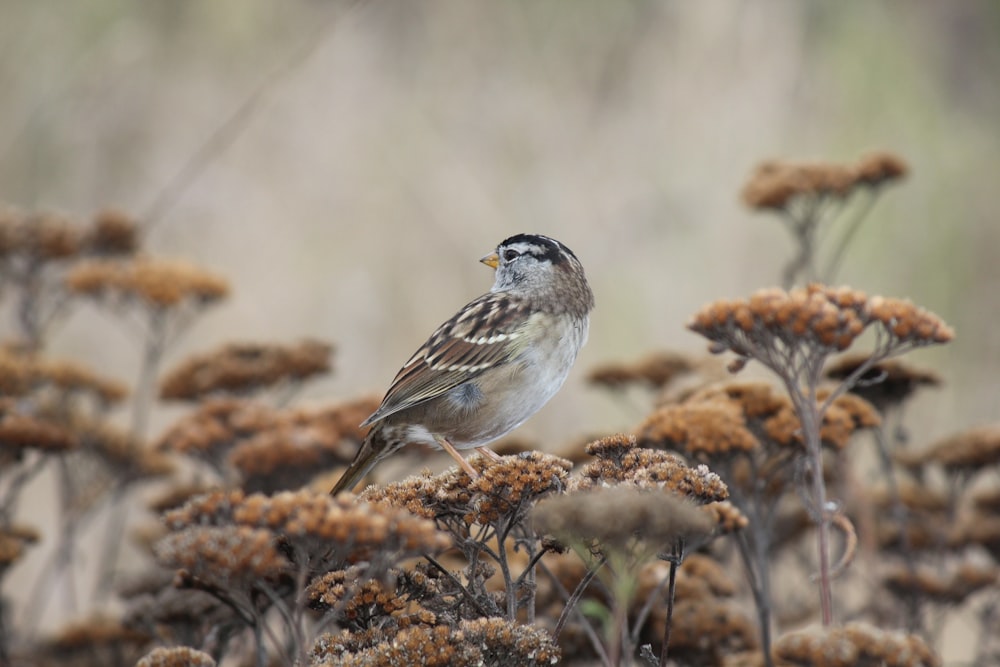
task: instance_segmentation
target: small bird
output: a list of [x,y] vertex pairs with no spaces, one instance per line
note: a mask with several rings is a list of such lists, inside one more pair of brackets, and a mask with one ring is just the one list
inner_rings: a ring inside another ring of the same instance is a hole
[[513,430],[540,409],[562,386],[587,336],[594,298],[580,262],[570,249],[554,239],[542,235],[518,234],[505,240],[479,261],[495,269],[495,283],[489,292],[471,301],[450,319],[440,326],[399,371],[378,409],[361,424],[372,427],[350,465],[330,493],[335,494],[352,488],[376,465],[411,442],[444,448],[472,478],[478,474],[456,450],[475,448],[493,460],[500,457],[484,446]]

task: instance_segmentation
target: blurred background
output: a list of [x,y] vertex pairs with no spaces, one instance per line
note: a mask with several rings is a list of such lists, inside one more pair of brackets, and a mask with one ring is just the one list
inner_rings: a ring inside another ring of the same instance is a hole
[[[959,335],[953,344],[907,357],[942,374],[946,385],[920,395],[908,421],[919,444],[968,426],[996,420],[1000,403],[1000,224],[995,213],[1000,156],[1000,4],[990,1],[893,3],[508,1],[356,2],[237,0],[76,0],[0,0],[0,200],[28,210],[60,210],[85,220],[101,207],[119,206],[149,225],[146,248],[203,264],[231,280],[233,296],[200,320],[166,364],[225,341],[321,338],[337,345],[334,376],[310,387],[308,399],[319,402],[384,390],[400,365],[439,323],[492,284],[492,274],[476,261],[511,233],[542,232],[564,241],[583,260],[597,297],[590,338],[565,391],[521,430],[524,436],[550,443],[631,426],[642,415],[583,385],[584,371],[604,361],[629,360],[662,348],[700,352],[705,344],[683,326],[701,304],[777,284],[794,245],[776,217],[747,210],[738,193],[755,164],[772,156],[853,161],[868,150],[889,149],[909,161],[911,175],[880,198],[849,251],[837,280],[872,293],[909,298],[952,323]],[[131,382],[138,367],[138,346],[112,321],[80,308],[53,338],[52,353],[79,358]]]

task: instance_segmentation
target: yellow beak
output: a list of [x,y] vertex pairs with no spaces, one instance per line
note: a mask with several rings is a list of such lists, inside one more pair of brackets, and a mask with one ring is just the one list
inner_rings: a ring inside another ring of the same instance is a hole
[[483,256],[479,261],[495,270],[499,266],[499,258],[498,253],[494,252]]

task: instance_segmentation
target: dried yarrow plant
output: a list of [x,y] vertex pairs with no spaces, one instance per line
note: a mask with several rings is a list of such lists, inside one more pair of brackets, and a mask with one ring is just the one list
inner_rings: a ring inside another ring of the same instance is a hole
[[88,224],[78,223],[66,215],[53,212],[26,212],[0,203],[0,286],[12,293],[20,339],[29,350],[40,350],[51,327],[68,313],[73,300],[62,282],[66,273],[81,262],[98,257],[124,257],[133,253],[137,247],[138,231],[135,221],[121,211],[109,209],[97,213]]
[[[941,319],[907,301],[867,295],[851,288],[832,288],[814,284],[807,288],[788,291],[777,289],[760,290],[747,300],[719,301],[708,304],[695,315],[687,327],[711,340],[710,351],[717,353],[732,351],[738,356],[731,366],[735,372],[752,359],[758,361],[778,377],[786,389],[798,419],[805,444],[806,477],[809,481],[809,510],[817,526],[820,604],[824,624],[831,624],[833,615],[830,581],[829,525],[838,508],[828,503],[823,473],[821,428],[831,406],[876,363],[918,347],[950,342],[955,334]],[[867,362],[861,364],[824,398],[819,393],[823,368],[829,356],[847,349],[864,332],[872,332],[875,338],[874,347]]]
[[258,395],[264,389],[283,390],[282,404],[308,379],[331,372],[332,345],[318,341],[306,340],[294,345],[254,343],[229,343],[209,353],[193,356],[166,374],[160,385],[160,398],[167,400],[197,401],[204,398]]
[[[351,617],[357,622],[357,596],[377,595],[382,580],[396,576],[393,569],[406,559],[443,550],[451,544],[431,521],[385,505],[358,503],[348,494],[335,499],[322,492],[285,492],[270,496],[234,490],[214,492],[195,498],[164,515],[169,532],[155,547],[157,558],[164,567],[178,569],[175,587],[209,594],[232,612],[234,618],[253,633],[257,653],[263,656],[265,636],[273,646],[284,646],[283,663],[296,664],[305,659],[314,631],[306,613],[311,609],[323,610],[327,619],[317,626]],[[350,579],[341,578],[339,592],[332,571],[350,572]],[[280,634],[266,616],[272,610],[278,614]],[[391,608],[396,594],[383,595],[382,608]]]
[[727,489],[720,479],[704,466],[690,468],[679,458],[660,452],[636,447],[636,438],[618,434],[590,443],[585,450],[597,459],[585,465],[570,481],[568,493],[543,500],[532,514],[532,523],[539,530],[572,547],[587,567],[566,602],[553,633],[558,638],[574,612],[579,617],[578,603],[596,576],[602,577],[610,613],[603,632],[604,640],[594,648],[609,663],[616,664],[635,652],[640,635],[663,589],[659,587],[634,618],[630,618],[642,566],[656,556],[671,564],[660,585],[666,588],[666,620],[660,640],[659,665],[667,664],[676,573],[688,550],[705,543],[714,534],[730,527],[731,513],[711,508],[728,498]]
[[[789,397],[767,382],[727,382],[696,391],[681,402],[662,406],[653,411],[636,430],[639,442],[646,446],[677,451],[692,460],[708,464],[726,483],[731,501],[747,518],[747,529],[737,533],[735,537],[758,612],[762,644],[765,654],[769,654],[772,599],[771,583],[772,541],[782,497],[795,489],[797,474],[795,463],[805,456],[805,447],[801,425]],[[824,412],[820,429],[820,438],[825,450],[840,453],[856,430],[875,427],[880,417],[871,405],[857,396],[841,395]],[[852,556],[848,551],[834,570],[842,569]]]
[[[743,189],[743,200],[752,209],[775,212],[787,226],[798,247],[796,255],[784,269],[783,284],[787,289],[799,281],[832,281],[848,246],[885,186],[898,181],[907,175],[910,167],[899,157],[889,152],[879,151],[863,156],[858,162],[851,164],[816,161],[767,160],[757,166]],[[852,218],[843,231],[825,267],[818,267],[817,249],[822,233],[829,233],[833,222],[858,198],[864,199],[855,209]]]

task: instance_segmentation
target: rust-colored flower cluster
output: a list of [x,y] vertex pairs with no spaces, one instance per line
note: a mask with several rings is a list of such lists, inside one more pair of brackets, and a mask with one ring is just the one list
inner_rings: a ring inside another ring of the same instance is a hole
[[422,474],[382,487],[369,487],[360,495],[363,500],[403,508],[419,516],[435,520],[456,529],[473,524],[489,525],[501,520],[519,520],[537,500],[546,495],[566,488],[571,463],[563,458],[537,452],[530,452],[520,455],[502,457],[500,461],[491,461],[478,456],[469,458],[469,462],[480,475],[474,481],[462,470],[450,470],[438,475]]
[[127,387],[119,381],[102,375],[80,363],[68,360],[56,360],[25,352],[19,352],[8,347],[0,347],[0,391],[5,396],[21,397],[48,391],[59,393],[58,402],[65,402],[75,395],[91,395],[105,406],[120,403],[127,395]]
[[586,449],[587,453],[598,458],[583,467],[579,475],[572,478],[569,488],[573,490],[584,490],[626,482],[645,488],[659,488],[699,503],[706,503],[728,499],[728,490],[724,482],[704,465],[690,467],[681,459],[665,452],[637,447],[635,436],[617,435],[607,437],[589,444]]
[[64,627],[43,643],[39,650],[39,656],[42,660],[42,664],[66,664],[99,665],[132,664],[142,656],[151,639],[147,634],[125,626],[118,621],[102,616],[96,616],[91,618],[72,623]]
[[79,440],[76,434],[60,425],[41,418],[19,413],[16,402],[10,399],[0,399],[0,462],[7,462],[20,459],[26,449],[31,449],[47,453],[60,453],[75,449],[79,446]]
[[[871,366],[859,375],[856,382],[850,391],[862,397],[882,412],[902,404],[920,387],[938,387],[942,382],[941,377],[933,371],[920,369],[900,359],[887,359]],[[825,370],[826,377],[835,380],[845,380],[869,360],[868,355],[851,353],[840,358]]]
[[567,493],[544,500],[532,512],[532,521],[537,530],[554,536],[564,542],[598,543],[602,549],[621,550],[634,546],[637,541],[643,543],[653,550],[668,551],[676,541],[700,542],[711,534],[714,526],[712,520],[701,508],[677,495],[625,484],[611,487],[599,487]]
[[136,667],[216,667],[216,661],[207,653],[184,646],[170,648],[160,647],[153,650],[144,656],[136,663]]
[[293,345],[254,343],[229,343],[214,351],[192,357],[167,374],[161,383],[160,394],[163,399],[193,401],[217,395],[243,395],[284,383],[305,381],[311,377],[330,372],[331,345],[317,341],[307,340]]
[[891,665],[895,667],[937,667],[942,663],[921,637],[883,630],[870,625],[861,623],[850,623],[845,626],[827,628],[822,630],[812,629],[790,633],[780,638],[775,646],[775,655],[789,665],[808,667],[855,667],[859,665]]
[[0,527],[0,579],[7,570],[23,556],[25,548],[37,542],[40,537],[38,531],[31,527],[22,525],[14,524]]
[[176,467],[173,461],[163,453],[150,448],[130,433],[106,422],[88,421],[80,420],[74,426],[74,430],[80,438],[82,446],[116,476],[126,480],[132,480],[164,477],[174,472]]
[[655,389],[662,389],[678,377],[695,371],[699,365],[699,361],[687,355],[666,351],[648,355],[632,363],[612,363],[596,367],[589,372],[587,378],[590,383],[610,389],[620,389],[630,385],[640,385]]
[[100,299],[106,299],[114,303],[136,300],[157,310],[174,308],[183,304],[206,305],[225,298],[229,292],[229,285],[224,279],[187,261],[147,257],[136,257],[123,262],[104,259],[83,261],[73,267],[66,276],[66,287],[73,293]]
[[89,225],[79,224],[66,215],[54,212],[25,212],[9,206],[0,206],[0,261],[21,257],[41,262],[67,259],[80,255],[122,256],[134,252],[138,244],[138,228],[134,219],[118,209],[105,209],[98,212]]
[[358,424],[378,406],[378,400],[372,396],[316,408],[276,409],[250,399],[216,398],[202,400],[195,411],[179,420],[161,436],[156,445],[157,450],[178,453],[205,461],[225,478],[232,471],[238,475],[245,490],[268,492],[299,487],[314,478],[319,472],[347,462],[352,458],[364,434]]
[[895,347],[907,344],[913,346],[946,343],[953,339],[955,333],[939,317],[905,300],[874,296],[869,298],[863,292],[845,287],[833,288],[811,283],[807,288],[798,288],[787,291],[777,288],[764,289],[754,293],[748,300],[720,300],[704,306],[689,322],[688,328],[713,341],[710,350],[717,353],[730,350],[744,359],[753,358],[771,367],[780,362],[780,351],[798,348],[816,348],[830,352],[846,350],[869,326],[875,326],[878,334],[886,338],[885,344]]
[[939,604],[960,604],[971,595],[985,588],[996,584],[1000,578],[1000,570],[994,565],[964,560],[956,564],[943,567],[934,567],[923,565],[913,568],[900,564],[887,568],[882,581],[884,587],[894,595],[901,598],[912,597],[918,598]]
[[364,578],[364,573],[359,567],[329,572],[313,580],[306,589],[305,594],[312,608],[325,611],[335,610],[337,621],[353,631],[365,630],[374,627],[383,627],[389,618],[407,609],[409,601],[395,590],[388,589],[382,581]]
[[311,667],[394,667],[398,665],[420,664],[430,667],[471,667],[485,665],[500,667],[538,667],[557,663],[560,656],[559,649],[542,629],[497,618],[484,618],[473,620],[464,620],[451,627],[446,625],[413,627],[402,630],[390,637],[377,633],[334,636],[326,635],[317,642],[313,650]]
[[236,526],[265,529],[282,538],[288,546],[296,551],[297,564],[345,563],[369,560],[377,553],[394,560],[446,548],[449,544],[448,539],[436,530],[433,523],[415,516],[406,511],[373,504],[355,502],[355,498],[347,493],[335,499],[324,493],[308,491],[284,492],[269,497],[262,494],[247,494],[239,490],[213,492],[193,499],[180,508],[167,513],[164,518],[169,529],[177,531],[193,526]]
[[939,465],[950,473],[967,475],[1000,462],[1000,424],[992,424],[972,428],[944,438],[932,444],[919,452],[903,451],[896,456],[903,463],[911,467],[918,467],[929,463]]
[[876,188],[902,178],[910,171],[907,165],[900,157],[888,152],[881,151],[867,154],[854,164],[845,164],[817,161],[768,160],[758,165],[745,185],[742,194],[743,200],[749,207],[757,209],[784,209],[797,199],[843,199],[850,195],[854,189],[865,187]]
[[247,585],[265,581],[275,581],[280,575],[291,572],[291,563],[278,551],[276,535],[268,530],[251,528],[247,526],[193,526],[168,534],[155,545],[155,554],[160,563],[167,567],[183,570],[188,575],[206,583],[221,587]]

